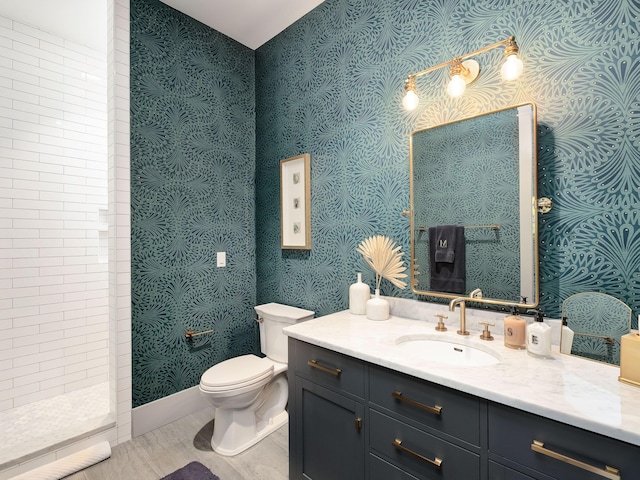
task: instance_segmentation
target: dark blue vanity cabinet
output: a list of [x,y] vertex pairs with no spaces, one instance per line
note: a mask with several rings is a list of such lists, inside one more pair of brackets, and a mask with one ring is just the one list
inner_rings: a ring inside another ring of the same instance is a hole
[[583,480],[640,480],[640,447],[496,403],[363,361],[320,347],[289,338],[290,480],[325,480]]
[[365,418],[365,362],[319,347],[289,339],[289,448],[290,478],[317,480],[357,480],[365,478],[366,425]]
[[486,412],[486,405],[477,398],[364,362],[308,343],[289,339],[290,428],[290,479],[320,480],[408,480],[412,479],[465,480],[485,480],[481,473],[481,412]]

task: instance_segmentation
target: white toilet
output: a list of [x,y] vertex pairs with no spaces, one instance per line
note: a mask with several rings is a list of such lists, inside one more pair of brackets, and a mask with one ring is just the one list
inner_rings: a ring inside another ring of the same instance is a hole
[[315,312],[276,303],[270,303],[254,307],[258,315],[261,351],[268,356],[263,358],[250,354],[228,359],[211,367],[202,375],[199,388],[216,408],[213,434],[211,444],[214,451],[222,455],[232,456],[242,452],[289,421],[285,408],[288,400],[288,385],[286,375],[288,356],[287,337],[282,331],[287,325],[312,318]]

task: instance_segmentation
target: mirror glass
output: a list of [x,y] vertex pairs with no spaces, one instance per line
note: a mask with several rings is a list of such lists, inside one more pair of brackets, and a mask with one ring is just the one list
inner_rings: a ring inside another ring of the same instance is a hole
[[629,333],[631,327],[632,311],[630,307],[618,299],[603,293],[591,292],[585,292],[572,295],[563,302],[562,309],[562,316],[567,328],[563,328],[561,334],[561,352],[616,365],[620,365],[620,348],[621,336]]
[[413,132],[410,138],[411,253],[411,287],[415,294],[449,298],[467,296],[474,289],[481,288],[483,295],[477,302],[526,307],[536,306],[538,302],[538,263],[536,191],[536,110],[534,104],[529,103],[491,112],[478,116]]

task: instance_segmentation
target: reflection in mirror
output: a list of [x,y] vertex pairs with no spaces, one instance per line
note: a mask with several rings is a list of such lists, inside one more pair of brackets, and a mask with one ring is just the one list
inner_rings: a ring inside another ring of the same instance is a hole
[[[538,304],[538,269],[536,191],[536,113],[534,104],[528,103],[463,120],[413,132],[410,139],[411,171],[411,283],[414,293],[445,298],[456,298],[480,287],[484,295],[477,302],[530,307]],[[455,281],[442,280],[443,272]]]
[[562,309],[562,319],[566,324],[561,333],[562,352],[616,365],[620,365],[620,336],[629,333],[631,327],[632,311],[630,307],[616,298],[603,293],[591,292],[585,292],[572,295],[563,302]]

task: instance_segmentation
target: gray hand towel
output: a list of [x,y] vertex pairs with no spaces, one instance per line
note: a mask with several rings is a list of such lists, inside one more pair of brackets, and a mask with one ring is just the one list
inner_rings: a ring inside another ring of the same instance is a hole
[[455,257],[456,239],[457,225],[439,225],[435,227],[435,262],[440,263],[454,263]]
[[456,230],[454,250],[455,254],[453,263],[436,261],[437,249],[436,250],[437,240],[436,227],[429,227],[430,271],[430,289],[437,292],[458,293],[465,293],[466,287],[466,246],[463,226],[454,226]]

